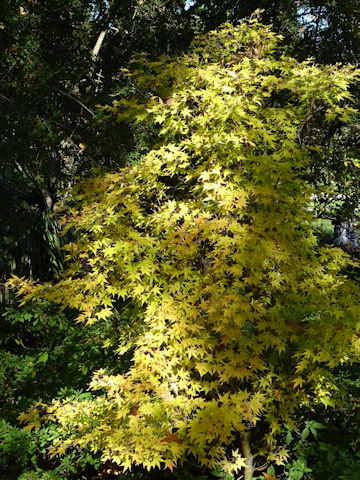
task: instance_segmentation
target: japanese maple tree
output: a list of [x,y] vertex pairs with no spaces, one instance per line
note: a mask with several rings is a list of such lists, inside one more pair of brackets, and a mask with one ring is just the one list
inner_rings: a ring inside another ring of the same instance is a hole
[[[278,465],[286,460],[286,449],[275,443],[282,424],[293,425],[293,413],[300,404],[319,401],[331,405],[331,384],[326,369],[357,357],[359,346],[359,294],[357,286],[342,273],[349,261],[340,249],[318,247],[312,226],[311,189],[301,176],[316,145],[305,144],[301,134],[309,125],[339,118],[344,122],[354,113],[348,88],[359,74],[350,66],[317,67],[310,60],[301,63],[281,55],[280,38],[254,17],[236,27],[227,25],[197,39],[188,55],[151,62],[145,57],[135,59],[129,72],[137,95],[133,98],[118,96],[104,111],[130,122],[154,122],[159,125],[159,140],[139,164],[121,169],[118,173],[92,178],[77,185],[71,196],[72,208],[64,214],[65,229],[76,228],[78,239],[68,246],[68,268],[56,284],[51,285],[15,278],[11,282],[28,301],[42,298],[80,310],[79,321],[90,323],[111,316],[119,299],[129,299],[142,308],[142,315],[119,337],[119,351],[134,348],[133,364],[125,375],[108,375],[103,371],[95,372],[90,388],[106,392],[92,400],[58,403],[49,408],[65,435],[60,451],[70,444],[86,445],[128,470],[133,465],[171,468],[189,456],[211,469],[217,466],[230,473],[244,469],[246,480],[252,479],[255,466],[254,448]],[[250,432],[262,431],[262,445],[252,445]]]

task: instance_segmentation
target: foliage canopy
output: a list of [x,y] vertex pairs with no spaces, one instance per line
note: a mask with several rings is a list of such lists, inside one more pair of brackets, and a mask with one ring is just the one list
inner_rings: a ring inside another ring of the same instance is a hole
[[283,422],[293,425],[291,414],[299,404],[317,400],[331,405],[331,387],[325,370],[358,355],[359,293],[355,284],[340,272],[349,262],[339,249],[317,248],[309,208],[311,188],[300,176],[317,146],[298,141],[305,124],[338,118],[345,122],[355,111],[344,102],[352,98],[347,89],[359,74],[350,66],[317,67],[310,61],[301,62],[281,55],[278,46],[280,38],[254,17],[236,27],[227,25],[196,40],[189,54],[176,59],[162,57],[154,63],[141,56],[133,61],[130,76],[137,94],[136,98],[117,97],[105,112],[134,123],[153,121],[159,125],[159,140],[139,165],[125,167],[118,173],[84,181],[75,187],[71,200],[73,207],[64,214],[65,229],[76,228],[79,239],[67,246],[69,266],[56,284],[42,284],[14,277],[12,283],[28,301],[44,298],[81,311],[78,320],[89,323],[111,316],[118,300],[129,299],[140,306],[144,315],[119,337],[119,352],[134,348],[133,364],[128,373],[114,376],[97,371],[90,387],[106,393],[95,400],[71,401],[54,404],[50,409],[69,440],[65,440],[60,452],[70,443],[89,447],[128,470],[133,465],[172,468],[189,455],[210,468],[219,465],[229,473],[251,465],[239,448],[249,425],[268,430],[265,439],[268,458],[280,464],[286,459],[286,450],[277,447],[274,438]]

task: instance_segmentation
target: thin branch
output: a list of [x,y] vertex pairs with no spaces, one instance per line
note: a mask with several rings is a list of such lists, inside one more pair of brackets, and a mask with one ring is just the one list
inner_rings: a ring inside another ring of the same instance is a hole
[[260,471],[264,470],[269,466],[270,462],[271,461],[268,461],[266,462],[262,465],[258,467],[254,467],[255,472],[256,471]]
[[93,116],[95,116],[94,112],[93,112],[81,101],[78,98],[71,95],[66,92],[62,91],[60,91],[61,94],[65,96],[66,96],[71,99],[77,103],[81,106]]
[[300,135],[303,129],[309,120],[317,113],[324,109],[324,107],[322,106],[318,108],[313,111],[312,109],[312,105],[311,104],[310,111],[307,116],[302,123],[299,128],[298,135]]
[[29,348],[25,346],[21,338],[17,338],[17,339],[22,347],[25,349],[27,349]]

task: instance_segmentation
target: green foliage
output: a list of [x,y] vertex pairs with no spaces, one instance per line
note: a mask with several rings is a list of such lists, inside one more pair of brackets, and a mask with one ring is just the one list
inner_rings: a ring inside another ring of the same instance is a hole
[[41,469],[36,469],[36,470],[25,472],[17,478],[19,479],[17,480],[65,480],[65,477],[58,475],[60,474],[56,471],[45,471]]
[[[108,372],[118,372],[128,368],[129,359],[125,356],[121,362],[117,361],[112,348],[108,348],[113,342],[112,337],[117,334],[118,327],[126,323],[124,309],[120,320],[118,312],[112,319],[89,328],[74,322],[74,316],[70,311],[62,312],[55,306],[45,302],[38,303],[20,307],[16,304],[11,305],[2,305],[2,315],[0,349],[0,415],[2,419],[0,437],[0,475],[10,476],[31,469],[23,478],[59,478],[63,476],[73,479],[86,470],[94,471],[100,467],[99,456],[93,455],[87,450],[70,449],[59,461],[50,457],[50,449],[61,440],[56,425],[47,422],[43,404],[38,398],[49,403],[54,397],[59,401],[66,399],[85,399],[92,396],[88,393],[84,394],[81,390],[87,384],[94,369],[106,367]],[[28,419],[24,430],[15,418]]]
[[[305,127],[334,114],[345,123],[354,110],[345,103],[352,98],[347,89],[359,74],[350,66],[319,67],[308,61],[301,63],[278,52],[279,37],[253,17],[235,28],[229,24],[196,40],[190,53],[177,59],[163,58],[154,63],[144,58],[135,59],[129,74],[141,95],[134,99],[118,97],[106,112],[135,123],[151,120],[159,125],[159,141],[138,165],[126,167],[119,172],[81,182],[74,190],[71,202],[74,207],[64,215],[65,230],[75,227],[79,238],[67,247],[69,266],[56,284],[43,284],[14,277],[11,283],[28,301],[41,298],[80,310],[78,320],[90,324],[112,317],[116,303],[123,298],[137,306],[143,318],[128,340],[134,351],[133,362],[127,374],[109,375],[101,369],[94,374],[90,388],[103,394],[93,399],[56,401],[47,411],[58,424],[63,441],[57,450],[59,454],[77,446],[101,453],[103,461],[114,462],[126,470],[136,465],[171,468],[191,457],[207,468],[218,468],[229,474],[245,468],[245,449],[238,451],[248,424],[254,425],[259,454],[278,465],[284,464],[289,452],[275,441],[283,423],[294,426],[294,413],[301,404],[332,404],[333,384],[327,370],[359,355],[359,292],[356,284],[341,273],[350,260],[339,249],[317,248],[309,205],[312,191],[301,176],[309,163],[311,152],[322,150],[307,137],[299,144],[299,136]],[[316,430],[315,424],[308,424],[302,436]],[[299,475],[300,463],[293,465],[293,475]],[[125,342],[119,331],[119,344]]]
[[303,27],[298,39],[297,46],[298,53],[308,57],[310,51],[315,58],[317,62],[325,63],[348,62],[356,62],[358,58],[360,44],[357,26],[359,21],[359,11],[360,4],[359,0],[348,0],[344,2],[340,0],[306,0],[301,3],[302,18],[300,18]]
[[0,414],[7,419],[14,419],[21,411],[26,410],[31,403],[41,398],[45,401],[50,401],[63,387],[70,390],[83,388],[87,383],[93,370],[114,363],[112,350],[104,350],[104,341],[109,342],[117,327],[110,320],[107,325],[99,324],[89,330],[83,326],[74,323],[74,314],[61,312],[56,306],[43,302],[38,303],[21,307],[17,305],[3,307],[1,328],[0,353]]
[[329,220],[321,219],[316,219],[313,224],[314,229],[319,240],[319,243],[323,245],[331,245],[333,241],[334,237],[334,227],[333,223]]
[[356,133],[359,127],[357,118],[356,117],[351,120],[351,126],[345,126],[338,122],[330,122],[329,128],[320,130],[310,134],[318,136],[318,140],[323,146],[323,151],[321,155],[315,155],[309,170],[307,177],[314,187],[314,194],[313,196],[315,212],[318,217],[327,219],[344,218],[352,218],[358,214],[359,182],[359,150],[356,138]]
[[11,425],[4,420],[0,420],[0,472],[5,466],[10,465],[18,467],[16,468],[26,467],[28,464],[36,462],[35,453],[36,449],[36,445],[32,437],[30,432]]
[[302,458],[295,460],[291,463],[292,464],[287,465],[288,469],[286,477],[290,480],[300,480],[304,478],[304,475],[312,471],[307,465],[306,461]]
[[[56,478],[76,478],[86,470],[92,474],[100,468],[100,456],[91,454],[86,448],[79,452],[76,448],[69,449],[61,459],[51,458],[51,451],[61,440],[55,424],[47,421],[42,404],[38,402],[29,409],[27,413],[23,413],[18,417],[22,422],[26,421],[27,425],[23,429],[19,424],[14,426],[4,420],[0,422],[0,475],[10,475],[23,473],[20,478],[38,478],[42,480]],[[57,399],[67,398],[67,400],[74,399],[87,399],[92,398],[91,394],[67,389],[59,392]]]
[[291,452],[291,459],[285,471],[289,478],[296,472],[298,476],[302,473],[302,478],[308,480],[352,480],[360,465],[360,448],[359,437],[360,413],[358,404],[360,396],[358,372],[358,363],[351,366],[342,366],[333,371],[334,378],[338,386],[338,390],[334,397],[337,407],[325,410],[316,408],[302,411],[303,419],[314,418],[318,420],[303,420],[303,428],[296,433],[288,434],[286,440]]
[[89,3],[76,0],[69,2],[60,1],[55,3],[50,1],[31,2],[26,5],[16,0],[8,0],[0,5],[1,75],[3,79],[0,96],[1,110],[0,127],[2,132],[0,154],[2,192],[1,197],[1,278],[6,277],[12,272],[49,278],[61,267],[62,260],[57,243],[58,235],[56,224],[49,216],[60,189],[71,184],[73,175],[77,173],[78,145],[71,137],[69,130],[73,135],[84,119],[79,119],[79,104],[60,93],[65,89],[64,85],[73,85],[81,71],[88,62],[85,53],[90,40],[87,34],[89,17],[91,10]]
[[[291,480],[300,480],[304,478],[308,478],[307,474],[311,473],[312,469],[308,467],[307,458],[304,454],[303,447],[305,443],[309,441],[309,436],[312,435],[315,440],[318,436],[318,431],[324,428],[324,425],[315,421],[306,421],[303,429],[297,436],[297,442],[293,446],[291,453],[292,461],[287,464],[286,467],[285,477]],[[286,443],[290,446],[293,441],[293,434],[289,431],[286,437]]]

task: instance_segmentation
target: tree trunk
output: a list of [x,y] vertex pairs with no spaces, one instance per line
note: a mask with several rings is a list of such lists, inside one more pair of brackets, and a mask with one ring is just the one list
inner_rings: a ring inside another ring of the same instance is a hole
[[252,480],[253,478],[254,469],[253,464],[253,456],[251,452],[250,441],[250,431],[244,431],[241,435],[241,439],[242,453],[244,457],[246,457],[245,465],[246,463],[246,465],[244,473],[244,480]]
[[94,60],[97,57],[102,44],[105,37],[108,29],[104,29],[106,30],[101,31],[99,35],[96,43],[92,51],[92,56]]
[[121,4],[120,0],[113,0],[113,2],[109,4],[108,11],[107,15],[102,23],[102,27],[97,39],[96,43],[92,50],[92,56],[93,60],[96,60],[106,35],[110,27],[111,22],[116,16]]

